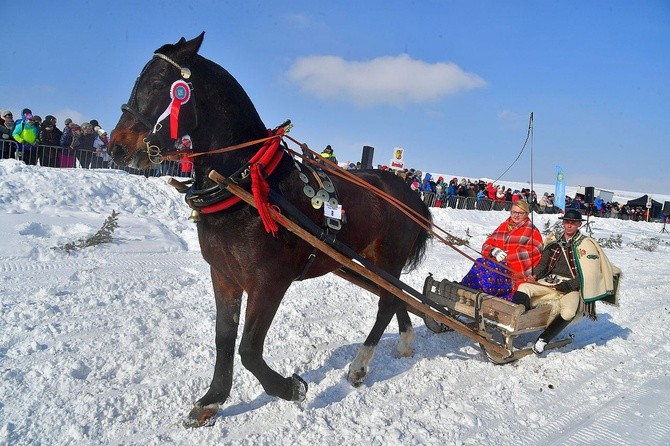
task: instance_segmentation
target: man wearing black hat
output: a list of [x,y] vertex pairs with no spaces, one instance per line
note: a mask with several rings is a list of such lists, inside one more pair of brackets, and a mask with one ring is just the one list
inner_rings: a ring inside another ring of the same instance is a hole
[[580,233],[579,229],[583,220],[581,213],[575,209],[569,209],[559,219],[563,220],[564,233],[559,240],[547,243],[539,263],[534,269],[534,274],[526,277],[527,282],[520,285],[512,298],[512,302],[523,304],[529,309],[545,302],[557,301],[558,314],[538,338],[533,347],[535,354],[541,354],[549,342],[573,320],[579,310],[595,320],[595,301],[608,297],[615,297],[616,291],[614,276],[620,274],[620,270],[612,265],[596,241]]
[[62,133],[56,126],[57,119],[52,115],[47,115],[44,120],[41,126],[39,140],[41,144],[38,152],[38,156],[41,166],[58,167],[58,151],[57,147],[59,146]]

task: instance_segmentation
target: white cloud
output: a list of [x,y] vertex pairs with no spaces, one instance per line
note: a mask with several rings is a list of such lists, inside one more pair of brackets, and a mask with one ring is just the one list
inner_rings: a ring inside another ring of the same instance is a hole
[[524,115],[506,108],[505,110],[498,112],[498,120],[507,128],[520,128],[526,125],[529,119],[529,115]]
[[91,119],[86,119],[84,114],[75,110],[69,108],[65,108],[50,114],[54,115],[57,119],[57,126],[62,129],[65,119],[70,118],[75,124],[80,124]]
[[523,116],[518,113],[508,109],[506,109],[499,112],[498,115],[499,120],[503,121],[512,122],[517,122],[522,119],[525,119],[525,116]]
[[386,104],[399,106],[409,104],[435,101],[445,96],[472,89],[486,87],[486,81],[477,75],[465,72],[455,64],[442,62],[432,64],[410,58],[406,53],[395,57],[389,56],[376,58],[368,61],[348,61],[336,56],[315,56],[298,58],[289,69],[288,76],[290,80],[299,84],[302,90],[321,99],[335,99],[350,102],[359,106],[372,106]]

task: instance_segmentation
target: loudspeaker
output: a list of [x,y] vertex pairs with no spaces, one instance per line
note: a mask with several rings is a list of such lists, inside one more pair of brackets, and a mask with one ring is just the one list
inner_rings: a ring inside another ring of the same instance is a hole
[[363,149],[361,161],[361,169],[372,169],[373,165],[374,147],[368,146],[363,146]]
[[593,203],[594,199],[594,187],[585,187],[585,191],[584,198],[585,203],[589,204]]
[[662,211],[662,213],[666,216],[670,215],[670,201],[665,201]]

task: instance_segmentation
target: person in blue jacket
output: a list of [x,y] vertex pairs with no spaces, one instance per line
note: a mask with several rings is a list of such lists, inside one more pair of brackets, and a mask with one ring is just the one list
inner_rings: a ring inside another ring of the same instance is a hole
[[596,197],[595,197],[593,202],[596,209],[596,215],[600,215],[604,214],[603,208],[604,206],[604,201],[598,196]]

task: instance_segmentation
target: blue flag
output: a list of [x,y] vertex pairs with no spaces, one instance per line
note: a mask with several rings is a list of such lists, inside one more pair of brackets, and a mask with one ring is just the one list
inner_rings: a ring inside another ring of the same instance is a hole
[[556,166],[556,177],[555,190],[554,205],[559,208],[565,211],[565,179],[562,168],[560,166]]

